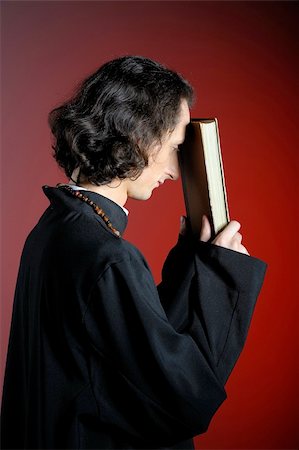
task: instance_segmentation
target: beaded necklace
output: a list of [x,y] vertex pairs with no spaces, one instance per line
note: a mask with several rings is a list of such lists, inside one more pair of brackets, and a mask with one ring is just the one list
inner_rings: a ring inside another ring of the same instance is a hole
[[110,220],[105,213],[102,208],[101,208],[88,197],[80,192],[71,188],[70,186],[62,184],[58,184],[57,187],[64,190],[68,192],[73,196],[77,198],[91,206],[97,215],[99,215],[103,220],[107,226],[117,237],[121,237],[121,233],[115,228],[113,226]]

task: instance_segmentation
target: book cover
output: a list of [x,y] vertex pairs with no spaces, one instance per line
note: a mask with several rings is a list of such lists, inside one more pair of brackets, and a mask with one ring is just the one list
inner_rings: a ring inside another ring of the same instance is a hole
[[208,119],[192,119],[186,130],[185,142],[180,146],[179,159],[186,211],[187,216],[189,220],[193,234],[199,236],[201,228],[202,218],[203,214],[207,215],[211,224],[213,237],[226,226],[229,221],[229,214],[224,174],[221,151],[219,133],[218,122],[216,118]]

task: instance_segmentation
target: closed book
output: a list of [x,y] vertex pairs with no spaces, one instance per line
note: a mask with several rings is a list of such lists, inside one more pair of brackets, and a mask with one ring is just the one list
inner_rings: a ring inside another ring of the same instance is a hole
[[179,160],[184,197],[187,217],[194,235],[199,236],[201,228],[202,218],[204,214],[209,218],[211,224],[213,237],[223,229],[229,221],[229,214],[220,142],[218,123],[217,118],[199,119],[192,118],[186,129],[186,134],[184,143],[180,147]]

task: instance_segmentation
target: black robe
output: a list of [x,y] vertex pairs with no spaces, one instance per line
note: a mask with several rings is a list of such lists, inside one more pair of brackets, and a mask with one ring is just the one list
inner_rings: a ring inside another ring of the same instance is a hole
[[[257,296],[261,288],[266,266],[262,261],[212,244],[198,241],[189,236],[180,236],[177,243],[168,256],[163,267],[161,284],[156,288],[149,266],[138,249],[127,241],[114,235],[90,206],[62,190],[44,187],[51,204],[27,238],[21,260],[15,296],[2,404],[2,448],[103,449],[171,448],[193,448],[192,437],[206,431],[212,417],[226,397],[224,385],[243,347]],[[117,204],[99,194],[88,192],[88,196],[104,210],[114,226],[123,233],[127,224],[127,215]]]

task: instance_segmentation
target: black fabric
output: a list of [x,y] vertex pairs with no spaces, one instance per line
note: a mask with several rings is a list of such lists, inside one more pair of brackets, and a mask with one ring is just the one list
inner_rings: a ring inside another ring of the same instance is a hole
[[[243,347],[257,296],[261,287],[266,267],[260,260],[206,243],[199,242],[188,236],[181,236],[167,258],[163,268],[161,285],[156,287],[148,264],[138,249],[124,239],[116,237],[87,204],[56,188],[45,187],[44,191],[50,200],[50,205],[28,237],[22,255],[15,296],[2,405],[2,448],[119,449],[164,448],[193,449],[192,437],[206,431],[213,416],[226,397],[224,385]],[[88,196],[104,209],[114,226],[123,233],[127,224],[127,215],[117,204],[98,194],[88,192]]]

